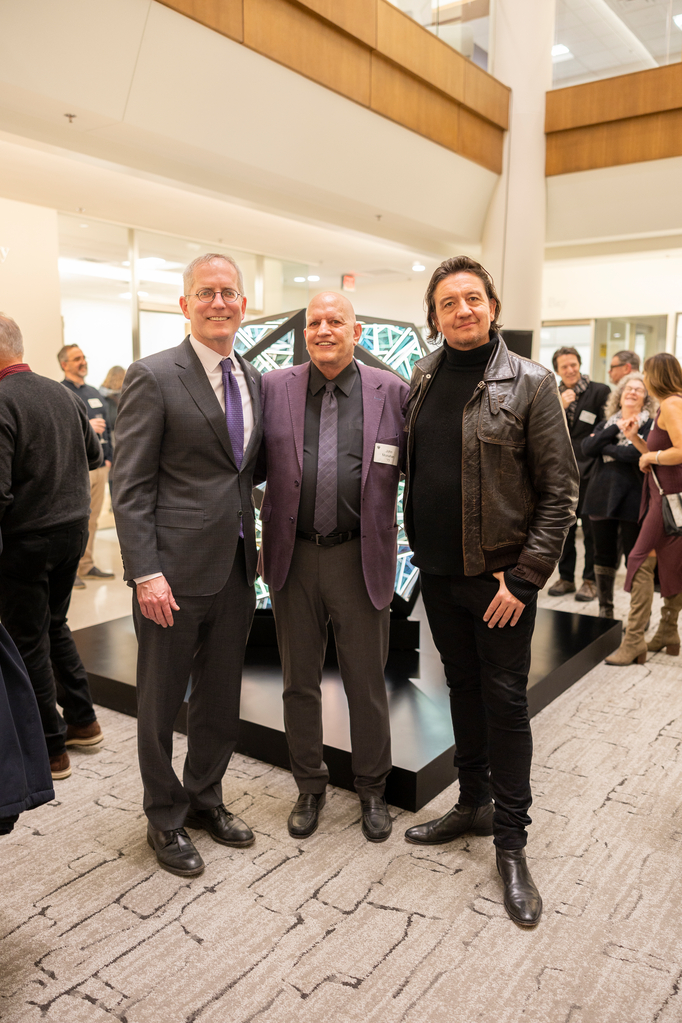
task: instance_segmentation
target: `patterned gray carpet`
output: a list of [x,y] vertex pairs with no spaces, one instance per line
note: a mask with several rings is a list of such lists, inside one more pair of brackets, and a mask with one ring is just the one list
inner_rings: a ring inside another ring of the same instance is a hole
[[[58,801],[22,817],[14,834],[2,840],[3,872],[0,918],[0,1018],[11,1023],[47,1021],[58,1023],[273,1023],[337,1021],[372,1023],[471,1023],[671,1023],[682,1019],[682,922],[680,915],[682,836],[682,664],[658,654],[646,666],[621,669],[600,666],[535,719],[534,822],[529,850],[534,874],[545,900],[545,915],[535,931],[519,930],[504,914],[491,839],[476,838],[426,850],[403,842],[404,827],[444,811],[455,798],[448,790],[417,816],[397,811],[393,837],[384,845],[370,845],[361,836],[357,800],[344,790],[331,791],[317,835],[302,843],[290,839],[285,828],[295,789],[288,773],[236,756],[224,782],[225,800],[257,831],[256,845],[247,851],[229,850],[194,832],[208,868],[199,879],[183,880],[157,869],[145,839],[133,720],[110,711],[100,712],[107,739],[100,752],[74,754],[74,776],[57,784]],[[185,738],[176,737],[179,763]]]

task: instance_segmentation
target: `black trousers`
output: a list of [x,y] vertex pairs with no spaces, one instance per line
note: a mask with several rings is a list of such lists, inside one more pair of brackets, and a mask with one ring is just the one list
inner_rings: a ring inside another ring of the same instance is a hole
[[639,523],[635,522],[615,519],[591,519],[590,523],[594,542],[594,563],[600,566],[617,568],[620,558],[621,550],[626,562],[639,534]]
[[[242,671],[245,648],[255,609],[255,589],[247,582],[243,540],[239,541],[229,578],[220,592],[204,596],[173,595],[181,610],[173,612],[174,625],[165,629],[142,615],[136,597],[133,601],[133,617],[139,644],[137,669],[138,749],[146,815],[155,829],[168,830],[182,828],[188,808],[211,809],[223,802],[221,781],[237,742]],[[182,784],[173,767],[173,727],[192,677],[187,716],[187,749]]]
[[530,786],[532,743],[526,692],[530,658],[530,647],[535,621],[537,596],[527,604],[517,625],[490,629],[482,617],[500,586],[490,572],[477,577],[439,576],[422,573],[421,582],[424,602],[434,641],[442,659],[448,684],[456,749],[454,761],[459,773],[460,803],[475,807],[495,800],[493,824],[495,844],[503,848],[516,849],[524,847],[527,839],[526,828],[531,822],[528,811],[532,801]]
[[[76,571],[88,539],[88,519],[68,527],[44,533],[28,533],[4,538],[4,548],[0,557],[0,617],[21,654],[35,693],[50,758],[66,751],[64,739],[67,724],[84,726],[94,722],[95,716],[86,673],[67,624],[67,617]],[[57,703],[62,705],[64,717],[59,712]]]
[[[584,561],[583,578],[594,581],[594,548],[592,528],[592,523],[587,515],[582,516],[582,509],[587,490],[587,482],[581,479],[577,512],[577,519],[580,519],[583,529],[585,557]],[[574,581],[576,562],[576,545],[575,541],[577,526],[577,522],[569,528],[558,565],[559,574],[561,578],[570,581]]]

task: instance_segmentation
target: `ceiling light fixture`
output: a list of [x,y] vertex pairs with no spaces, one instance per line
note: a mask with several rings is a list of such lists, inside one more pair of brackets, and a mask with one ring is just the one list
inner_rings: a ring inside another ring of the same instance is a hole
[[682,30],[682,14],[678,14],[678,15],[673,16],[672,20],[676,26],[677,27],[681,30]]
[[412,265],[412,271],[417,272],[421,272],[425,270],[425,266],[418,261],[414,261],[416,262]]
[[307,278],[299,276],[294,278],[294,282],[297,283],[305,283]]
[[315,275],[311,275],[306,278],[310,282],[319,282],[320,278],[319,276]]
[[569,48],[563,44],[555,44],[552,48],[551,52],[552,58],[555,63],[573,59],[573,55]]

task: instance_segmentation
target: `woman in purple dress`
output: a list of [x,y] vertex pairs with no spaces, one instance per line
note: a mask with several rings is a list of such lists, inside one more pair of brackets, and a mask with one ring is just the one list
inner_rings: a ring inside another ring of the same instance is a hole
[[[625,436],[641,451],[639,466],[646,476],[640,511],[640,534],[628,559],[625,591],[632,593],[627,627],[622,643],[616,652],[605,660],[607,664],[624,665],[645,662],[647,650],[660,650],[665,646],[668,654],[679,655],[680,640],[677,628],[677,620],[682,604],[682,536],[668,536],[664,529],[660,494],[651,472],[653,466],[663,493],[670,494],[682,491],[682,366],[672,354],[660,353],[647,359],[644,365],[644,378],[648,390],[660,403],[660,408],[646,442],[638,436],[636,424],[624,429]],[[650,614],[654,589],[654,572],[657,564],[664,605],[657,634],[647,645],[644,636]]]

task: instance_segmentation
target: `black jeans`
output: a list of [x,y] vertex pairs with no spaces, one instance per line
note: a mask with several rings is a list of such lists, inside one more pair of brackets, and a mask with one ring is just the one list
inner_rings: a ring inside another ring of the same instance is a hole
[[639,535],[639,523],[635,522],[615,519],[591,519],[590,523],[594,542],[594,561],[596,565],[617,569],[620,558],[621,550],[626,561]]
[[[587,490],[588,482],[581,479],[580,483],[579,500],[576,514],[582,525],[584,540],[584,558],[583,579],[594,581],[594,549],[592,527],[592,523],[587,515],[582,516],[582,509]],[[574,581],[576,562],[576,546],[575,542],[577,526],[577,521],[569,529],[567,533],[558,567],[560,578],[572,582]]]
[[[24,662],[36,696],[49,755],[53,757],[65,752],[65,723],[82,726],[92,723],[95,717],[87,676],[66,621],[75,576],[88,536],[88,519],[71,526],[45,533],[28,533],[4,538],[4,548],[0,557],[0,618],[14,641]],[[64,709],[64,720],[57,707],[57,700]]]
[[459,773],[460,803],[475,807],[495,800],[493,824],[495,844],[503,848],[518,849],[526,845],[526,828],[531,822],[528,812],[531,802],[530,777],[532,742],[526,694],[531,642],[535,621],[537,596],[527,604],[517,625],[490,629],[482,617],[500,586],[490,572],[477,577],[439,576],[422,573],[421,580],[423,597],[433,637],[443,663],[448,684],[456,749],[454,761]]

